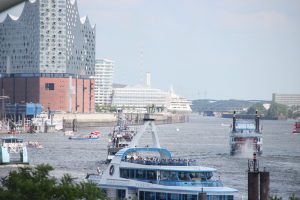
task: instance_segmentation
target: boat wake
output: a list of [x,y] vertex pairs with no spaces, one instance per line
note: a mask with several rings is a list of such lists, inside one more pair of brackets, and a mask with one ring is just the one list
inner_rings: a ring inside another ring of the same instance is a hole
[[253,142],[249,140],[245,140],[247,141],[242,145],[241,150],[241,156],[244,158],[252,159],[250,158],[252,157],[254,152],[253,147]]

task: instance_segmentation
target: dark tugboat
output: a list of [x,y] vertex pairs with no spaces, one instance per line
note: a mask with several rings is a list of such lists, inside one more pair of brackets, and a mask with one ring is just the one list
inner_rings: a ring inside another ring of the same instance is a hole
[[262,132],[260,126],[260,116],[259,116],[257,111],[256,110],[255,119],[255,123],[247,121],[241,120],[237,120],[236,117],[236,113],[234,110],[232,129],[230,135],[230,142],[229,140],[230,148],[230,154],[233,155],[244,152],[242,151],[245,150],[249,150],[254,152],[260,155],[262,154],[263,150],[262,144],[263,144]]
[[117,124],[114,128],[111,134],[111,138],[109,143],[108,146],[107,160],[105,161],[108,163],[110,162],[118,151],[128,146],[136,134],[136,130],[132,127],[127,125],[127,123],[125,115],[122,111],[119,111],[118,116],[118,120]]

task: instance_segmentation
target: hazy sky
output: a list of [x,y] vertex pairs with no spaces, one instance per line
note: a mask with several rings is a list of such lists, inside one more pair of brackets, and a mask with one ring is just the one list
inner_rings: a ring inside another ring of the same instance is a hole
[[233,98],[238,99],[271,99],[272,92],[285,93],[300,93],[300,0],[175,0],[77,0],[81,17],[87,14],[92,24],[96,24],[96,58],[107,58],[115,61],[115,67],[114,82],[133,85],[143,81],[147,71],[152,73],[152,86],[167,91],[172,83],[175,92],[190,99],[206,98],[225,99]]

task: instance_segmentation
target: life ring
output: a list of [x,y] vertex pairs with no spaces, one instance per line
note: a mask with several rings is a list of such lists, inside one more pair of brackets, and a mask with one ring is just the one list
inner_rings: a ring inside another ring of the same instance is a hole
[[110,169],[109,170],[109,174],[112,176],[114,173],[114,165],[111,165]]

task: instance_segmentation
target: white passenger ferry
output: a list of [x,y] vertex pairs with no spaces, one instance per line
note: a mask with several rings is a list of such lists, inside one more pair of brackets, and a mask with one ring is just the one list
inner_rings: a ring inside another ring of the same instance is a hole
[[24,143],[22,138],[11,136],[12,137],[1,138],[0,145],[0,165],[20,164],[29,164],[28,157],[27,149],[25,143]]
[[[147,121],[142,130],[134,138],[131,144],[127,147],[118,151],[106,170],[98,175],[89,175],[88,179],[95,183],[106,192],[107,196],[111,199],[128,199],[151,200],[199,200],[203,199],[212,200],[233,200],[238,190],[223,186],[222,181],[218,179],[214,179],[213,175],[216,169],[201,166],[197,166],[195,160],[172,158],[171,154],[166,148],[161,148],[153,121]],[[139,141],[143,134],[152,134],[153,146],[139,147]]]

